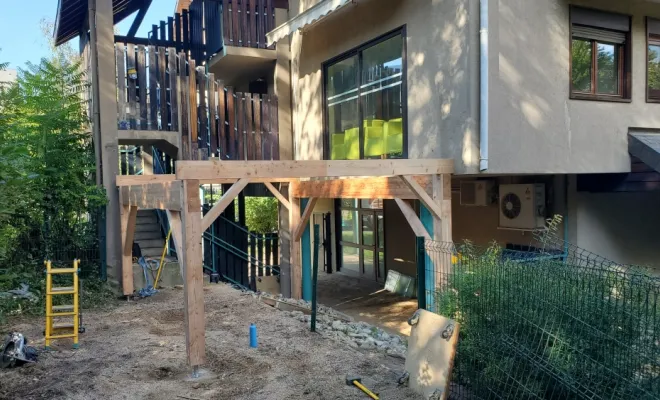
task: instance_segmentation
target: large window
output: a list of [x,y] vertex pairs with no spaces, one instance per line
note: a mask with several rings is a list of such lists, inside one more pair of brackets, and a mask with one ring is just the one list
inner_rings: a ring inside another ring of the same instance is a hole
[[326,159],[331,159],[402,158],[406,156],[406,128],[404,108],[405,97],[404,40],[402,31],[398,31],[352,51],[326,64],[324,69],[325,89],[325,145]]
[[660,20],[649,18],[647,18],[647,39],[648,37],[647,50],[648,57],[647,66],[647,101],[654,102],[660,102]]
[[581,99],[604,100],[618,101],[630,99],[630,17],[623,15],[609,13],[576,7],[571,7],[571,97]]
[[384,281],[385,276],[384,253],[384,227],[382,201],[377,199],[369,200],[342,199],[339,205],[339,218],[341,223],[340,258],[340,268],[345,273],[380,281]]

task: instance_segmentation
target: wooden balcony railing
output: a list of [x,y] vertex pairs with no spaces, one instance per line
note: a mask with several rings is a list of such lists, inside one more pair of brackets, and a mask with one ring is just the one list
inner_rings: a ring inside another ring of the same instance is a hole
[[204,159],[210,157],[237,160],[279,160],[278,105],[276,96],[237,92],[231,87],[226,87],[211,74],[205,74],[203,70],[195,68],[195,62],[188,59],[185,53],[179,53],[173,48],[117,43],[115,49],[117,72],[118,126],[120,130],[171,132],[172,135],[180,135],[182,159]]
[[221,20],[222,24],[222,29],[217,31],[222,33],[223,42],[225,46],[230,46],[260,48],[266,48],[266,33],[275,28],[275,9],[273,4],[273,0],[222,0],[222,16]]

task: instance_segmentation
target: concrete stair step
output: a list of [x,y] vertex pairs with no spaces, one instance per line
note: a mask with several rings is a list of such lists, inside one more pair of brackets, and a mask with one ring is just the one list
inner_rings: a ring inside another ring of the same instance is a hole
[[144,240],[158,239],[162,239],[162,235],[159,229],[158,230],[140,231],[136,231],[134,235],[134,240],[137,242]]
[[154,247],[142,248],[141,246],[141,250],[143,257],[158,258],[158,259],[161,257],[163,249],[162,247]]
[[140,224],[136,225],[135,230],[136,233],[141,232],[158,232],[160,235],[160,226],[157,224],[145,224],[139,225]]
[[134,240],[140,245],[141,248],[158,248],[158,247],[162,249],[165,243],[164,239],[160,238],[158,239]]
[[143,216],[148,216],[153,215],[155,214],[155,210],[151,209],[139,209],[137,213],[137,215],[138,217]]
[[137,216],[136,223],[136,225],[151,224],[157,224],[158,220],[156,216],[156,215],[151,214],[153,215]]

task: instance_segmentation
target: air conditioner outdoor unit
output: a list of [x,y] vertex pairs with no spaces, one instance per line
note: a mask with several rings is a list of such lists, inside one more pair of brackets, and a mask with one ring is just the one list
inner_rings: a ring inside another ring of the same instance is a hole
[[477,181],[461,181],[460,186],[460,204],[463,206],[486,206],[491,204],[491,191],[494,185],[493,180],[481,180]]
[[545,199],[545,184],[513,184],[511,185],[500,185],[499,191],[500,221],[500,227],[504,228],[533,229],[544,228],[546,218]]

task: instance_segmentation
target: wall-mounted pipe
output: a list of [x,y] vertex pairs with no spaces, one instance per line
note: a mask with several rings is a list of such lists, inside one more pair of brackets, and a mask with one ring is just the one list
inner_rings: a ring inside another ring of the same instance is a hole
[[489,33],[489,21],[488,12],[489,0],[480,0],[480,124],[480,171],[487,171],[489,159],[488,154],[489,109],[488,111],[489,102],[489,43],[488,39]]

